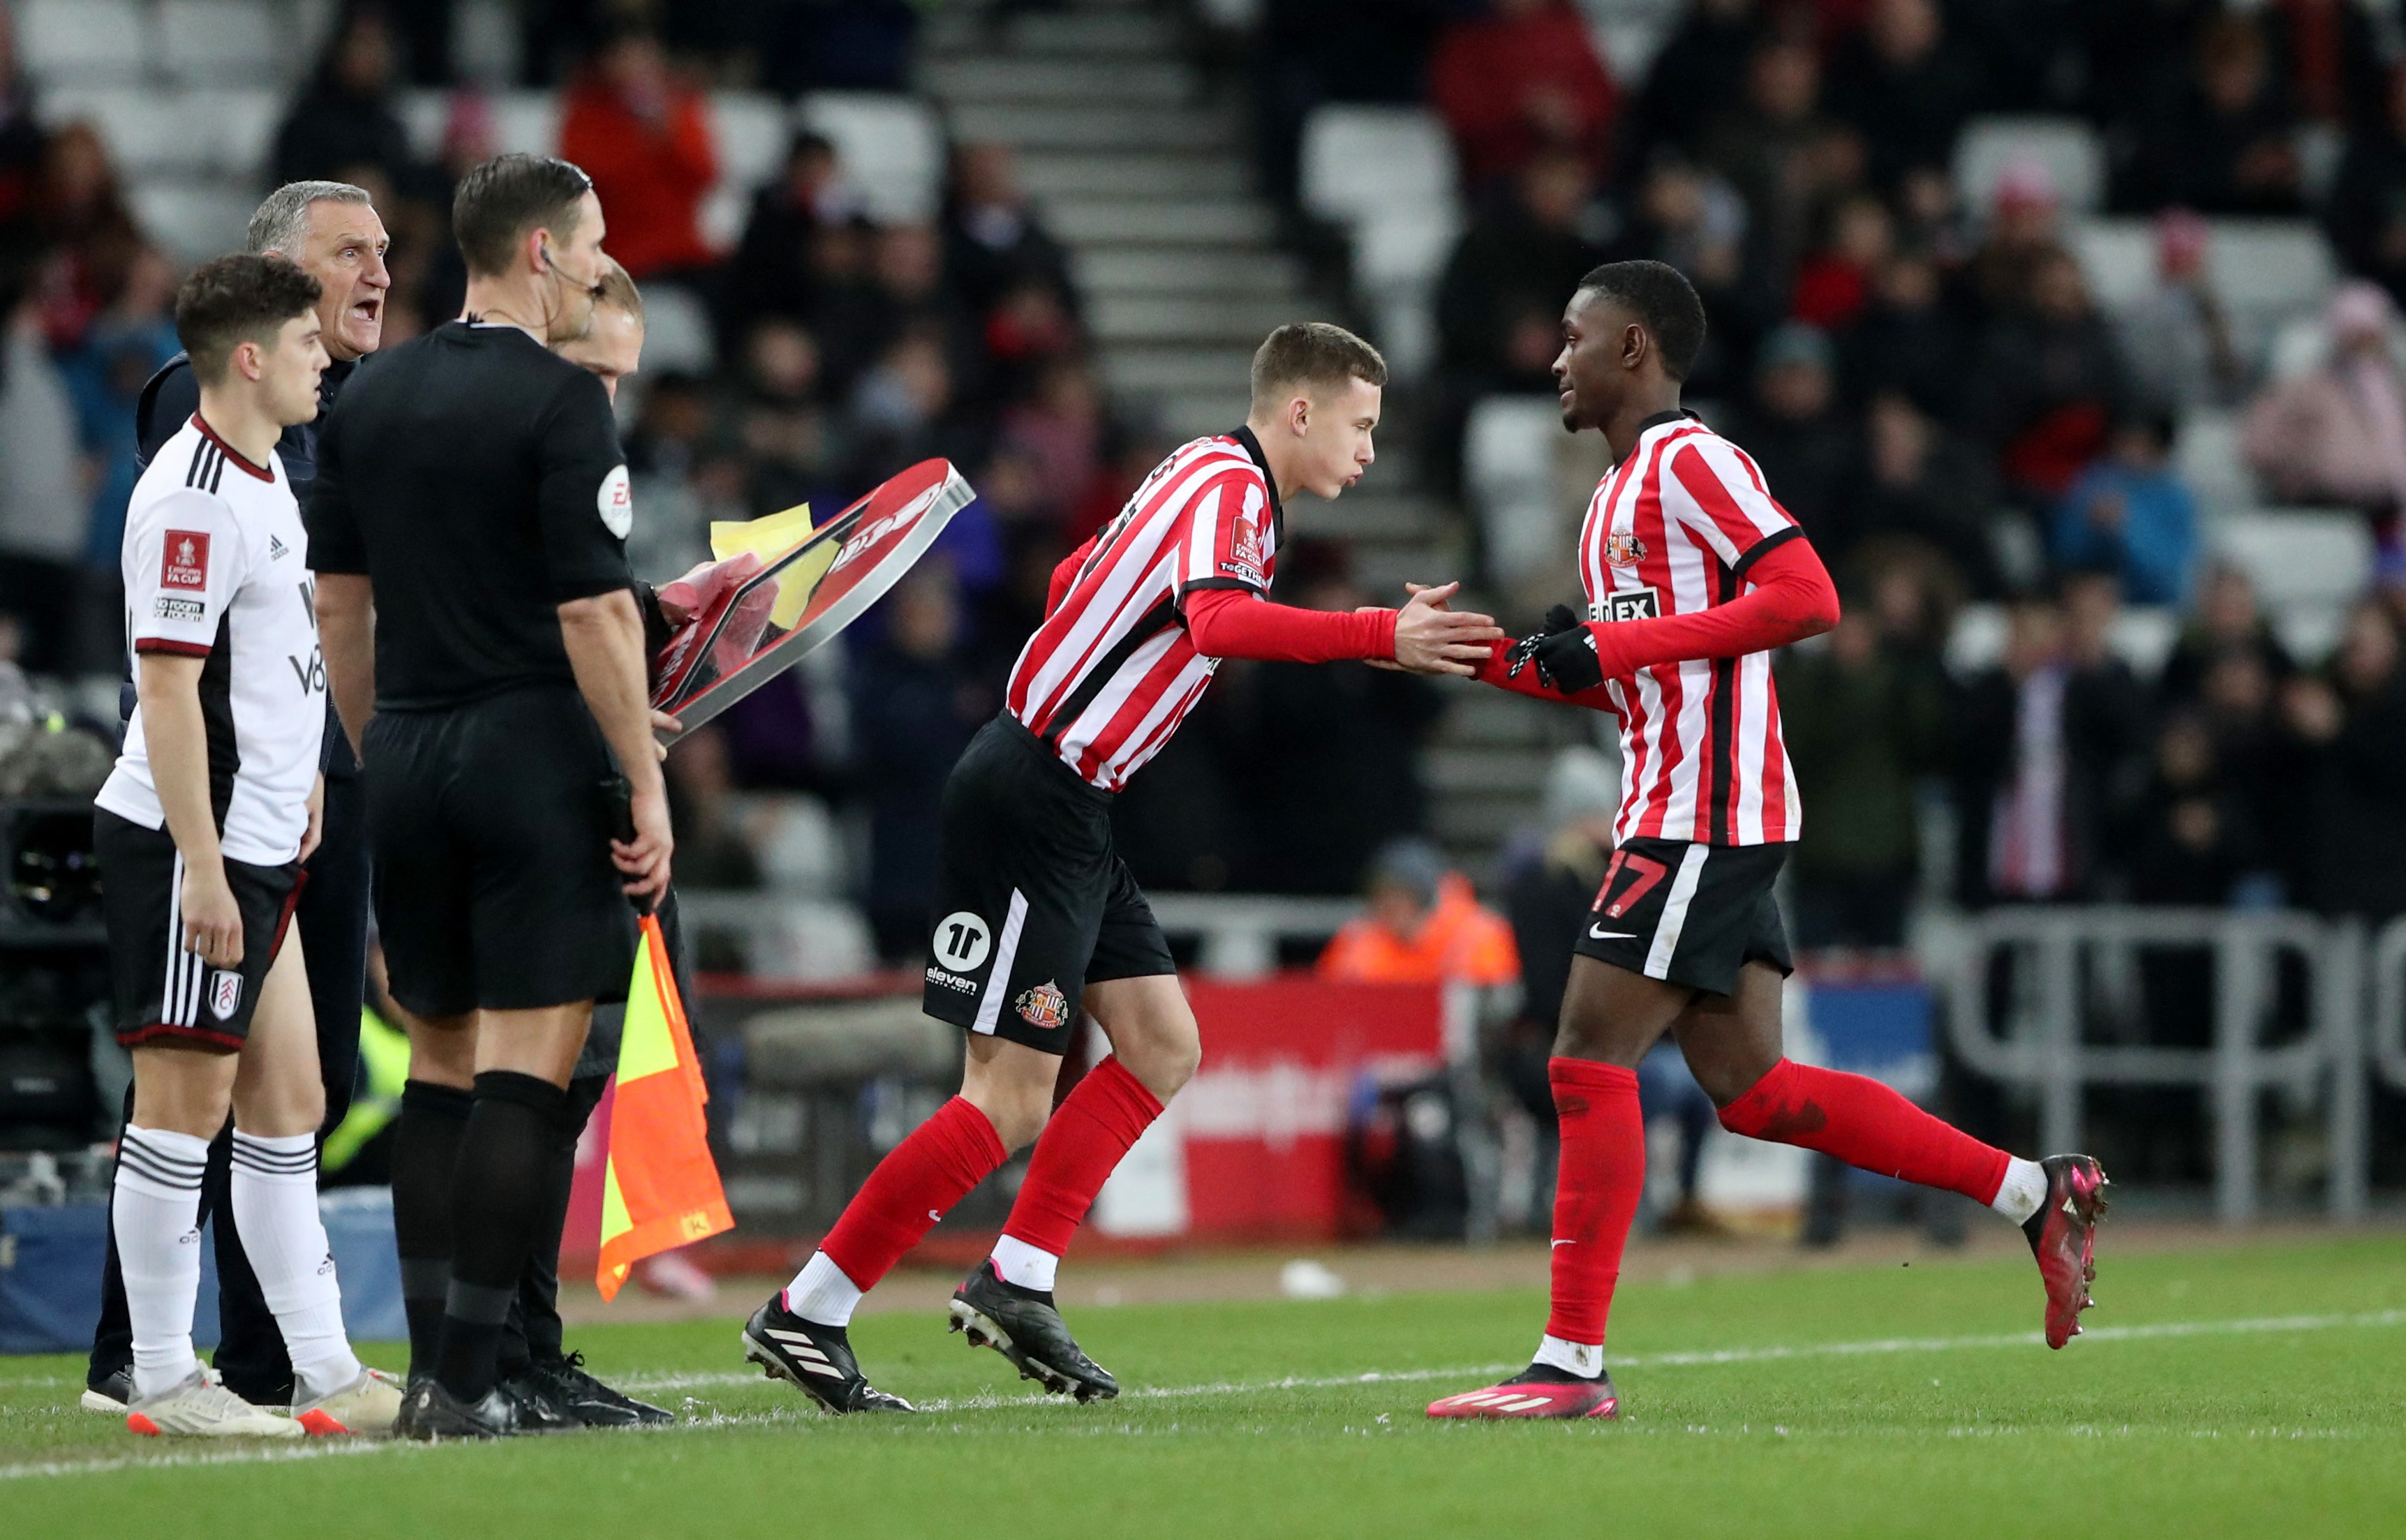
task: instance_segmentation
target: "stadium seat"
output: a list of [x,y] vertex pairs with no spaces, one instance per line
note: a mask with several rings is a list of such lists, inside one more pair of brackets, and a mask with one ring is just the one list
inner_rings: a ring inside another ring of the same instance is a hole
[[693,290],[680,284],[654,282],[642,287],[645,321],[642,374],[651,377],[669,372],[707,375],[715,363],[715,341],[707,309]]
[[147,8],[132,0],[21,0],[17,8],[18,42],[24,69],[44,86],[131,82],[142,77],[149,63],[153,32]]
[[1424,368],[1434,352],[1434,325],[1428,310],[1432,290],[1462,225],[1452,148],[1436,115],[1420,108],[1328,105],[1314,110],[1305,127],[1301,158],[1301,198],[1310,213],[1347,227],[1352,233],[1354,282],[1380,314],[1380,339],[1398,373],[1408,377]]
[[560,111],[558,95],[547,91],[513,91],[494,93],[491,102],[495,153],[553,154],[558,149]]
[[884,222],[920,222],[933,219],[939,210],[944,170],[944,137],[927,104],[908,95],[864,92],[815,92],[804,97],[795,111],[794,126],[820,132],[836,145],[847,181],[859,190],[870,217]]
[[[2159,673],[2179,636],[2180,614],[2170,606],[2129,606],[2121,612],[2109,637],[2110,650],[2142,678],[2151,679]],[[1983,602],[1965,605],[1957,612],[1945,652],[1946,666],[1960,678],[1998,665],[2003,659],[2010,624],[2005,605]]]
[[2310,220],[2219,219],[2213,221],[2212,274],[2215,291],[2234,312],[2248,312],[2262,317],[2286,316],[2318,306],[2336,279],[2337,271],[2331,251],[2318,229]]
[[2258,508],[2222,518],[2215,530],[2214,546],[2219,555],[2242,566],[2251,577],[2263,602],[2277,610],[2311,605],[2340,609],[2367,590],[2372,574],[2373,544],[2366,519],[2348,510]]
[[754,191],[780,171],[791,134],[790,112],[773,96],[757,92],[720,92],[713,94],[711,105],[712,124],[721,177],[705,202],[701,219],[705,239],[721,250],[730,249],[739,239]]
[[152,180],[136,183],[128,191],[138,222],[170,255],[186,263],[196,262],[243,247],[249,218],[259,200],[248,180],[240,184],[179,180]]
[[2115,218],[2084,220],[2073,229],[2071,245],[2080,262],[2095,302],[2108,309],[2119,309],[2145,297],[2155,287],[2158,269],[2154,233],[2148,221],[2141,219]]
[[2048,116],[2003,115],[1975,118],[1966,124],[1957,143],[1952,174],[1963,202],[1975,220],[1984,219],[2000,179],[2011,166],[2029,162],[2044,169],[2056,188],[2066,214],[2077,216],[2092,213],[2102,202],[2105,179],[2103,152],[2095,130],[2078,119]]
[[160,0],[157,11],[159,64],[163,71],[177,79],[196,84],[255,84],[293,76],[297,61],[288,54],[274,9],[265,0]]
[[1475,404],[1467,422],[1464,445],[1464,481],[1482,530],[1488,573],[1496,582],[1508,585],[1560,564],[1562,524],[1555,508],[1554,445],[1563,434],[1560,404],[1552,396],[1491,396]]
[[2256,500],[2254,478],[2244,463],[2242,448],[2243,427],[2235,413],[2202,407],[2189,412],[2181,423],[2174,449],[2175,467],[2208,516],[2244,509]]
[[88,119],[98,127],[120,171],[134,179],[156,174],[212,175],[232,179],[261,176],[283,106],[276,92],[269,89],[184,91],[121,86],[61,88],[44,94],[45,117],[56,123]]

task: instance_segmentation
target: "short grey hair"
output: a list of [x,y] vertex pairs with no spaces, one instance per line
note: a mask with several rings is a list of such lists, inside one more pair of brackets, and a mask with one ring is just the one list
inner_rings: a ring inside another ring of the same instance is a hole
[[324,201],[373,207],[371,193],[357,185],[329,180],[305,180],[287,183],[269,194],[253,214],[247,228],[247,247],[253,254],[276,251],[297,261],[308,233],[310,206]]

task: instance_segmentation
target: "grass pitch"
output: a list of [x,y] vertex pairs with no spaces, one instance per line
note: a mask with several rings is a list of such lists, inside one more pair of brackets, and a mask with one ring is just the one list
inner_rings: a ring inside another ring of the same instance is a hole
[[1946,1262],[1623,1286],[1609,1353],[1625,1408],[1619,1424],[1429,1424],[1422,1406],[1524,1361],[1545,1308],[1533,1291],[1075,1309],[1081,1341],[1129,1388],[1119,1402],[1083,1408],[1038,1396],[1003,1363],[917,1315],[864,1316],[853,1335],[875,1380],[927,1408],[918,1419],[830,1420],[739,1363],[734,1322],[586,1328],[572,1335],[603,1377],[682,1406],[686,1423],[652,1434],[591,1434],[481,1447],[325,1443],[266,1449],[141,1440],[74,1406],[82,1365],[71,1358],[0,1360],[0,1533],[11,1539],[161,1531],[191,1535],[762,1536],[1277,1535],[1606,1534],[2175,1536],[2406,1533],[2406,1236],[2116,1256],[2108,1226],[2091,1332],[2059,1354],[2037,1344],[2040,1290],[2029,1262]]

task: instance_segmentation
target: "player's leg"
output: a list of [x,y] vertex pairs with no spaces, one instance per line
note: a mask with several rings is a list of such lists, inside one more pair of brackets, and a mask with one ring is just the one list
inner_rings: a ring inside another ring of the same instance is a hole
[[459,1149],[472,1109],[476,1035],[474,1013],[419,1016],[400,1006],[409,1044],[409,1066],[395,1123],[390,1168],[399,1270],[410,1344],[408,1380],[412,1385],[433,1375],[454,1252],[451,1195]]
[[318,1138],[326,1109],[304,959],[298,934],[289,934],[262,981],[234,1081],[230,1212],[291,1367],[293,1417],[315,1434],[388,1433],[400,1407],[400,1384],[363,1366],[350,1349],[342,1316],[339,1280],[318,1208]]
[[2046,1339],[2057,1348],[2078,1332],[2078,1315],[2089,1303],[2087,1284],[2093,1280],[2093,1224],[2104,1208],[2102,1173],[2089,1156],[2058,1156],[2042,1163],[2011,1156],[1956,1129],[1881,1082],[1862,1076],[1798,1064],[1782,1054],[1782,971],[1773,963],[1759,959],[1746,963],[1734,995],[1701,996],[1674,1030],[1698,1081],[1719,1108],[1720,1122],[1730,1132],[1820,1151],[1859,1168],[1968,1195],[2023,1225],[2040,1263],[2048,1293]]

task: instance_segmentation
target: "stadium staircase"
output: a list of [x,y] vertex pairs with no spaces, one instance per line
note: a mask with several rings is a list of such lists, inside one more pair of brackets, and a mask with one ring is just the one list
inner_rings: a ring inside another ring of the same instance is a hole
[[[918,89],[941,107],[955,140],[1009,143],[1051,229],[1071,249],[1106,386],[1120,405],[1152,417],[1174,439],[1224,430],[1243,418],[1249,357],[1265,333],[1279,323],[1331,314],[1309,291],[1303,259],[1281,247],[1276,210],[1256,191],[1243,102],[1191,60],[1178,7],[1154,0],[1075,0],[1063,9],[1020,16],[998,28],[976,17],[945,11],[931,20],[917,73]],[[1425,764],[1436,831],[1456,858],[1483,877],[1504,838],[1532,818],[1549,752],[1584,727],[1565,712],[1461,686]],[[1383,602],[1399,594],[1402,580],[1457,572],[1465,558],[1458,522],[1416,489],[1409,453],[1391,441],[1366,487],[1295,511],[1297,531],[1350,540],[1358,581]]]

